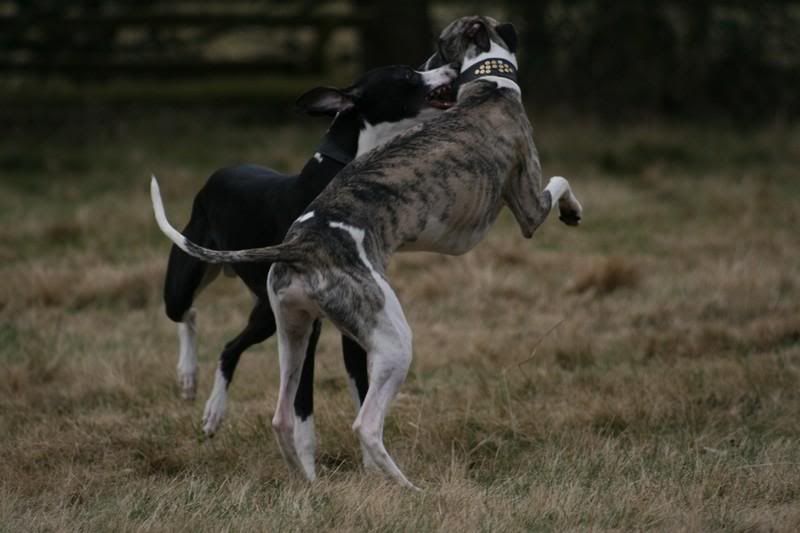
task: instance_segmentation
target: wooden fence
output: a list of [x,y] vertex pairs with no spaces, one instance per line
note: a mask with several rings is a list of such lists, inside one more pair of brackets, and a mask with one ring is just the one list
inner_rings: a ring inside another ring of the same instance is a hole
[[[364,18],[342,9],[337,12],[320,12],[315,2],[273,2],[249,0],[208,1],[102,0],[62,1],[56,0],[0,0],[0,76],[57,77],[82,80],[118,78],[191,78],[279,73],[286,75],[322,74],[327,67],[326,48],[335,32],[344,29],[357,29]],[[251,40],[242,47],[242,36],[249,33]]]

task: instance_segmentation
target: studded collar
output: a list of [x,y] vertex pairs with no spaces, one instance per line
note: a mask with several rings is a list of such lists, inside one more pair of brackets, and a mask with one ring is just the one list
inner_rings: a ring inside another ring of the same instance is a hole
[[517,83],[517,69],[511,62],[501,58],[488,58],[472,65],[469,68],[462,72],[456,82],[459,86],[483,77],[490,76],[502,77]]

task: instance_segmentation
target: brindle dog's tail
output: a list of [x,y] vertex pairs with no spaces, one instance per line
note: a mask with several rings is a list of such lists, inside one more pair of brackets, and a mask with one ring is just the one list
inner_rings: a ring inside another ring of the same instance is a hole
[[298,262],[304,260],[304,254],[292,243],[284,243],[274,246],[233,251],[222,251],[209,249],[192,242],[172,226],[167,220],[157,180],[153,175],[151,181],[151,199],[157,223],[162,232],[179,248],[191,256],[208,263],[270,262]]

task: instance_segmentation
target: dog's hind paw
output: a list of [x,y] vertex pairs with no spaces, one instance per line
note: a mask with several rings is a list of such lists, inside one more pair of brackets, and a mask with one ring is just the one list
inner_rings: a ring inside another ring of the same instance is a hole
[[185,373],[179,372],[178,377],[178,385],[180,389],[181,398],[190,401],[194,400],[196,396],[197,386],[196,372],[187,372]]

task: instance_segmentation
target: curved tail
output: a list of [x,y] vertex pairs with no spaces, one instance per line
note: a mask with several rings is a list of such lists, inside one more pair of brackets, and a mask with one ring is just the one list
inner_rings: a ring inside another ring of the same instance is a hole
[[233,251],[222,251],[209,249],[192,242],[168,223],[156,177],[151,176],[151,199],[157,223],[162,232],[178,247],[191,256],[209,263],[267,262],[301,262],[305,257],[298,248],[291,243],[284,243],[274,246]]

